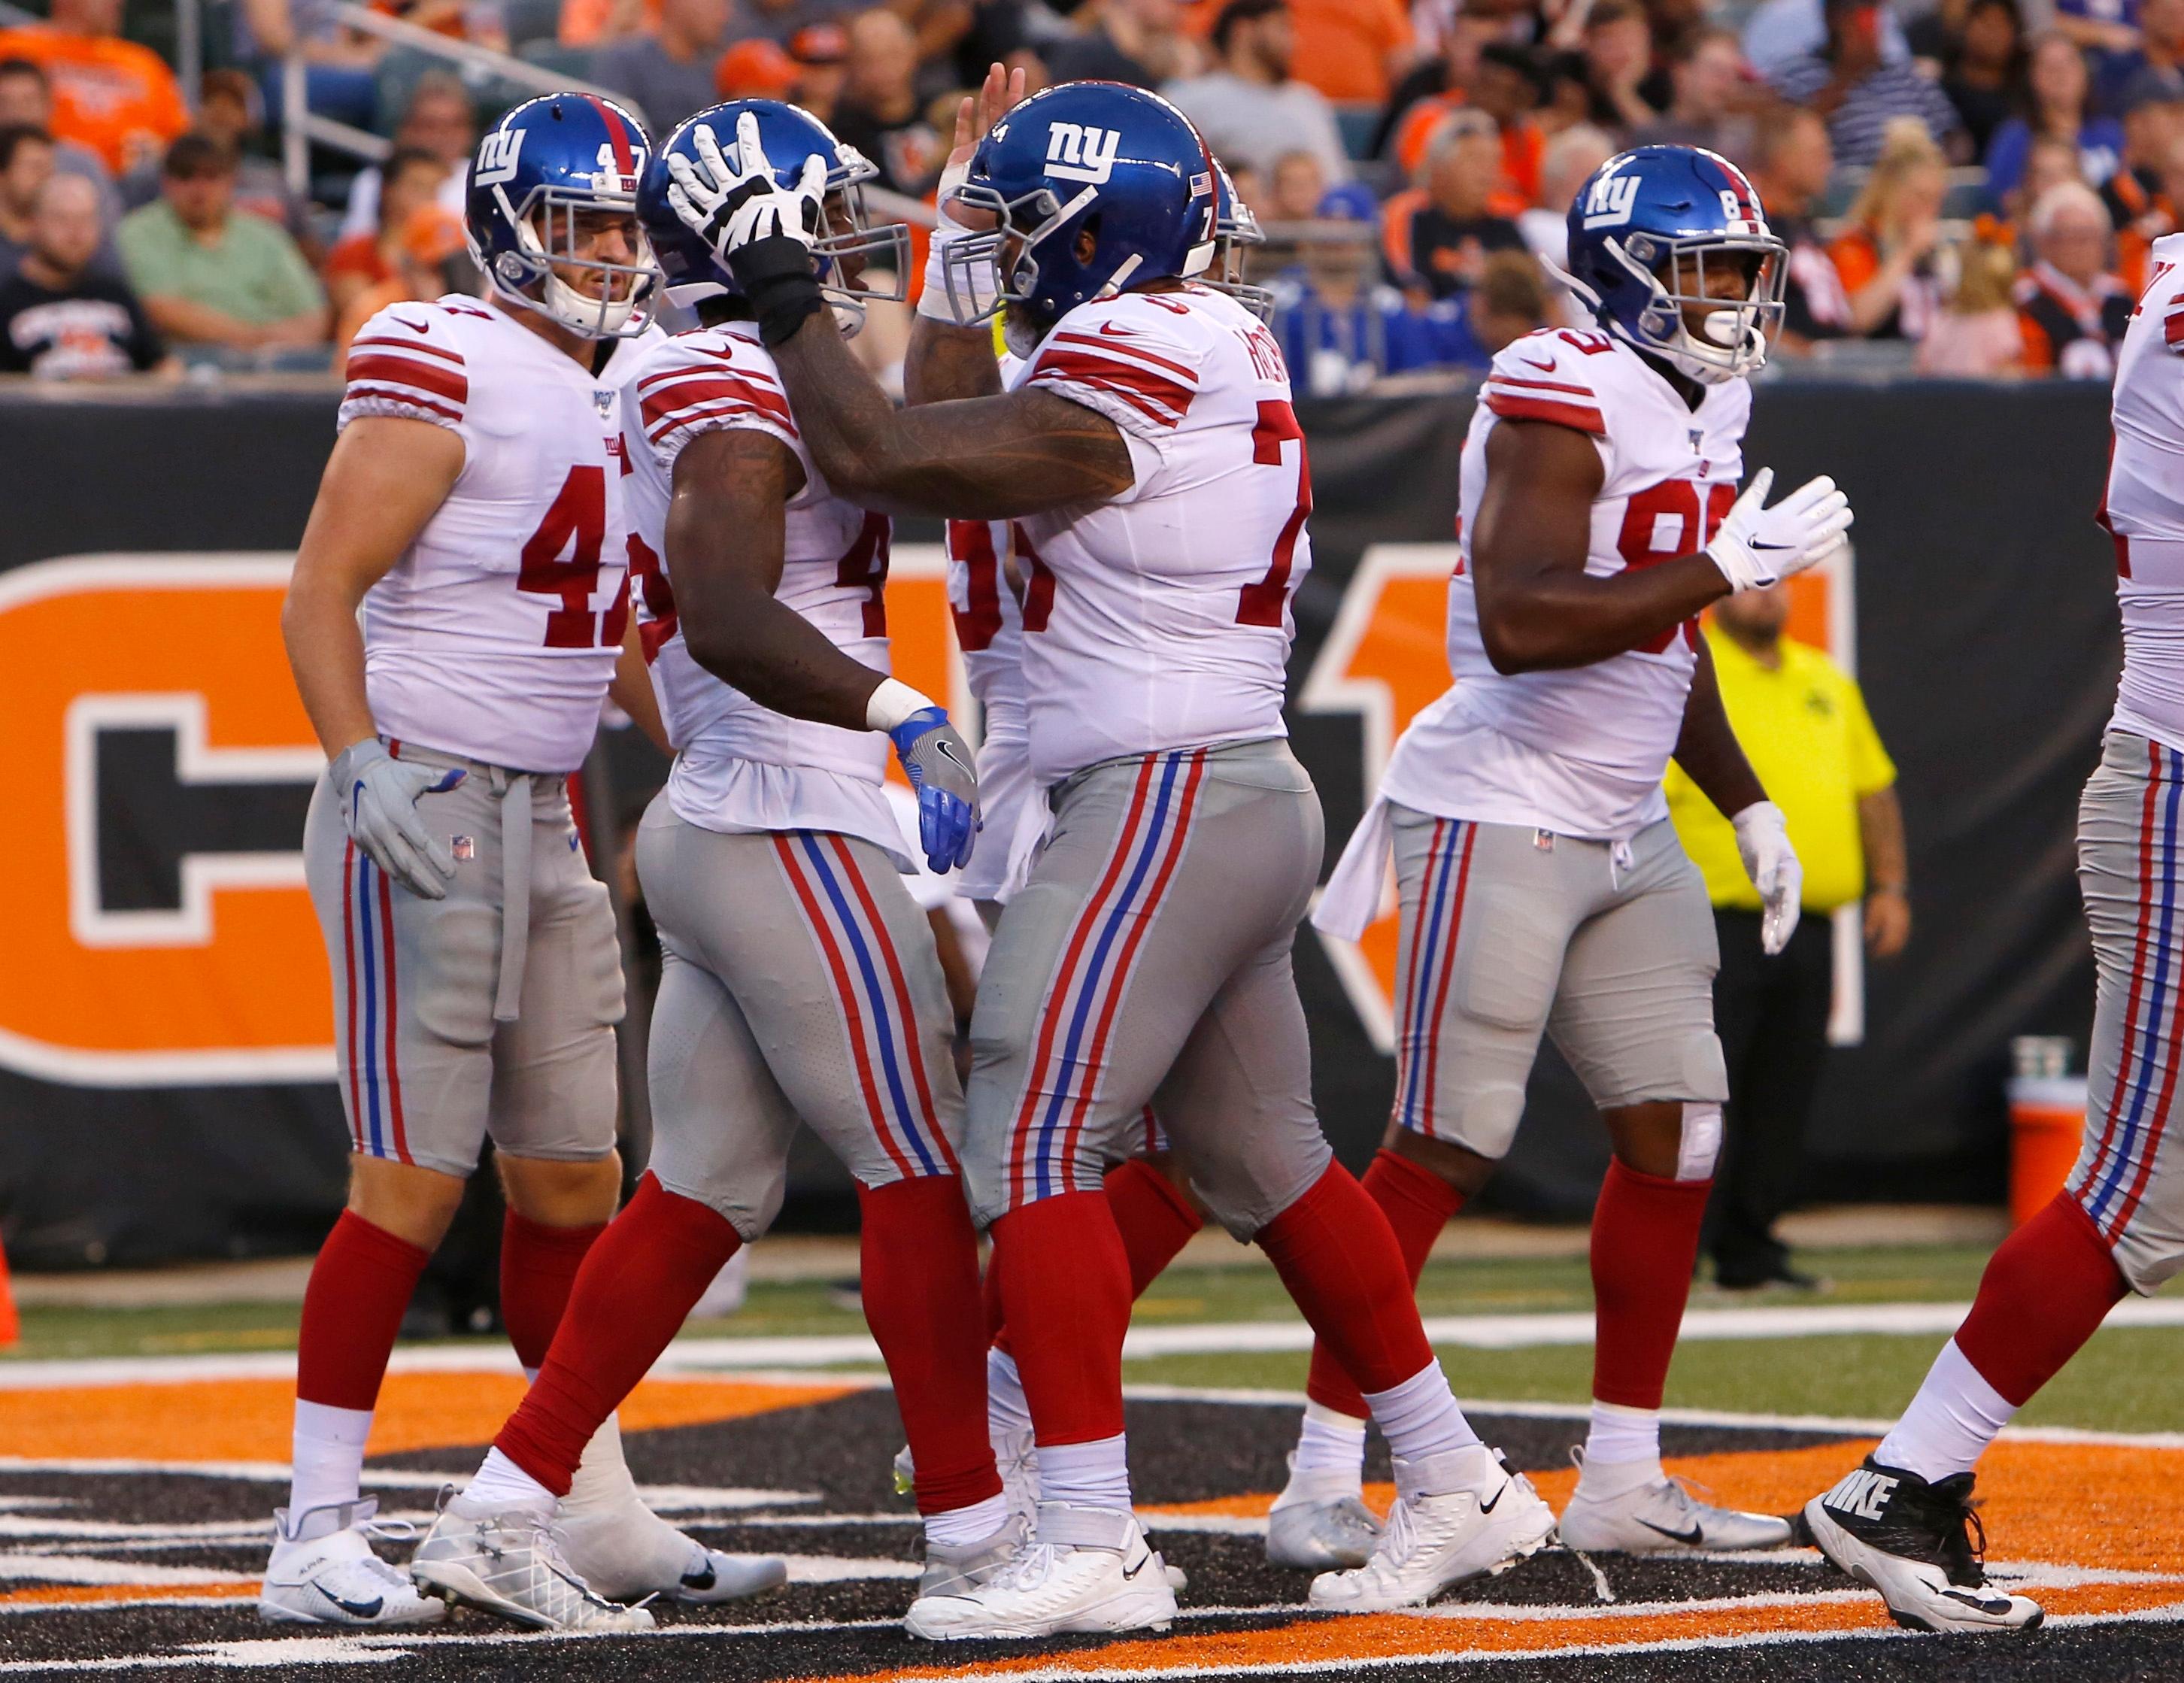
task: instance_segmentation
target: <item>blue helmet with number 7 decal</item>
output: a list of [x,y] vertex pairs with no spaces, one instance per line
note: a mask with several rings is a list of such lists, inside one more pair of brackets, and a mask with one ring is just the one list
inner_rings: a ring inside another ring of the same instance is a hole
[[[1568,282],[1611,335],[1662,359],[1694,381],[1712,385],[1755,372],[1766,360],[1769,333],[1781,320],[1787,251],[1769,226],[1758,195],[1741,170],[1713,152],[1686,146],[1658,144],[1627,150],[1606,161],[1580,187],[1568,213]],[[1741,297],[1721,285],[1725,266],[1741,275]],[[1692,332],[1687,309],[1697,317],[1699,332]]]

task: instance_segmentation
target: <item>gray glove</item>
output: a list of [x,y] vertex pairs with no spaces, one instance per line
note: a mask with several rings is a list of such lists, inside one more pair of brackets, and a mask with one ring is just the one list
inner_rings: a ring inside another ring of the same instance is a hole
[[467,776],[463,770],[397,761],[378,738],[368,738],[351,745],[332,761],[328,773],[340,800],[348,835],[377,866],[414,894],[430,900],[444,899],[455,869],[448,844],[427,833],[415,806],[421,794],[450,791]]
[[920,842],[930,868],[936,875],[969,863],[978,829],[978,789],[972,753],[943,709],[935,705],[916,711],[889,731],[901,765],[917,796],[920,818]]

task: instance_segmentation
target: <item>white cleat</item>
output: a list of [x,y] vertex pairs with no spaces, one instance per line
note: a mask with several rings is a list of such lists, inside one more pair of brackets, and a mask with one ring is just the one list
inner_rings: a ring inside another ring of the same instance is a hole
[[1816,1546],[1834,1566],[1879,1591],[1897,1624],[1935,1632],[2033,1630],[2043,1622],[2045,1612],[2036,1602],[1988,1585],[1984,1569],[1984,1535],[1971,1500],[1974,1480],[1968,1471],[1934,1483],[1868,1457],[1863,1465],[1805,1506],[1802,1514]]
[[1572,1453],[1582,1470],[1579,1483],[1559,1521],[1560,1541],[1568,1547],[1583,1552],[1663,1552],[1760,1550],[1787,1546],[1793,1540],[1793,1527],[1786,1518],[1710,1506],[1697,1500],[1682,1483],[1666,1475],[1657,1461],[1616,1465],[1585,1463],[1581,1450]]
[[778,1588],[787,1581],[787,1563],[778,1557],[734,1555],[707,1548],[652,1513],[630,1488],[622,1501],[582,1503],[566,1498],[556,1507],[554,1532],[568,1567],[597,1595],[610,1602],[638,1602],[651,1597],[694,1605],[707,1605],[755,1597]]
[[1555,1517],[1526,1479],[1507,1473],[1495,1451],[1476,1445],[1412,1463],[1395,1462],[1398,1496],[1379,1545],[1364,1567],[1323,1574],[1312,1581],[1307,1600],[1312,1607],[1329,1611],[1378,1612],[1424,1605],[1442,1591],[1474,1578],[1500,1573],[1539,1551],[1554,1534]]
[[1134,1515],[1126,1511],[1078,1507],[1048,1502],[1040,1505],[1038,1537],[1019,1548],[1011,1561],[983,1584],[957,1593],[921,1595],[910,1609],[905,1629],[913,1636],[932,1641],[1034,1639],[1060,1633],[1167,1630],[1176,1615],[1176,1603],[1159,1555],[1146,1541]]
[[1013,1513],[992,1535],[983,1541],[966,1545],[950,1545],[927,1541],[923,1569],[917,1585],[917,1597],[960,1595],[989,1582],[1012,1561],[1028,1540],[1029,1528]]
[[520,1508],[495,1513],[475,1509],[450,1490],[443,1492],[440,1515],[417,1549],[410,1570],[418,1587],[537,1628],[588,1632],[632,1632],[652,1629],[655,1620],[645,1608],[616,1607],[593,1592],[563,1558],[550,1517]]
[[1295,1452],[1291,1452],[1290,1480],[1270,1511],[1265,1554],[1270,1565],[1318,1572],[1364,1566],[1381,1538],[1382,1525],[1362,1501],[1356,1474],[1343,1469],[1295,1470]]
[[311,1509],[293,1519],[287,1509],[276,1510],[276,1539],[258,1602],[259,1615],[267,1622],[381,1628],[425,1624],[443,1617],[444,1603],[418,1595],[407,1574],[378,1557],[369,1546],[377,1502],[368,1498]]

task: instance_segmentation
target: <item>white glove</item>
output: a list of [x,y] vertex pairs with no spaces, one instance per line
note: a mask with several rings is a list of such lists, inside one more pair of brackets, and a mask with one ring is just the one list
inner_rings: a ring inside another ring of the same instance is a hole
[[826,161],[816,153],[807,159],[794,188],[781,187],[763,148],[755,116],[747,111],[738,118],[737,138],[729,155],[723,153],[710,125],[701,124],[694,131],[693,144],[699,155],[698,165],[676,153],[666,159],[673,181],[668,191],[669,201],[682,221],[707,242],[724,267],[730,253],[760,239],[784,235],[810,248],[825,227]]
[[334,760],[329,770],[333,789],[342,800],[343,821],[349,837],[377,866],[413,893],[429,900],[444,899],[454,872],[454,860],[448,843],[429,834],[419,816],[415,805],[421,794],[450,791],[466,777],[464,770],[398,761],[376,738],[366,738],[350,746]]
[[1734,816],[1732,822],[1742,863],[1763,903],[1762,944],[1768,956],[1780,954],[1801,918],[1802,870],[1788,836],[1784,814],[1774,802],[1763,800],[1749,805]]
[[1764,588],[1818,564],[1839,547],[1853,519],[1847,497],[1829,476],[1818,476],[1770,507],[1762,506],[1774,478],[1771,469],[1762,469],[1730,510],[1706,551],[1735,591]]

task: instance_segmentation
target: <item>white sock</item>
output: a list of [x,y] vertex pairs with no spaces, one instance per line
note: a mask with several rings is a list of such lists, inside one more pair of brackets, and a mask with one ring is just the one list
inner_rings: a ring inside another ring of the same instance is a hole
[[1292,1474],[1347,1473],[1352,1485],[1361,1490],[1368,1423],[1309,1401],[1304,1413],[1292,1465]]
[[633,1480],[625,1461],[617,1416],[611,1413],[586,1446],[573,1476],[568,1502],[582,1505],[639,1502]]
[[1584,1452],[1586,1467],[1659,1462],[1659,1411],[1606,1403],[1596,1399],[1591,1403],[1591,1421]]
[[374,1413],[298,1401],[295,1404],[292,1442],[292,1480],[289,1507],[292,1524],[314,1508],[356,1501],[360,1494],[360,1474]]
[[1061,1446],[1039,1446],[1041,1500],[1082,1507],[1128,1511],[1133,1504],[1126,1452],[1126,1434],[1119,1433],[1107,1439]]
[[2017,1410],[1982,1377],[1952,1339],[1942,1350],[1902,1419],[1873,1453],[1875,1461],[1933,1482],[1972,1468],[1989,1444]]
[[963,1546],[983,1542],[994,1536],[1009,1518],[1006,1496],[997,1495],[969,1506],[923,1516],[924,1537],[929,1545]]
[[552,1513],[559,1498],[494,1447],[490,1449],[482,1465],[459,1499],[473,1515],[520,1509],[543,1515]]
[[1033,1424],[1017,1368],[1011,1354],[997,1347],[989,1349],[987,1359],[989,1436],[997,1442],[1006,1435],[1031,1431]]
[[1401,1385],[1379,1393],[1368,1394],[1366,1399],[1394,1457],[1413,1463],[1438,1454],[1479,1445],[1480,1441],[1456,1402],[1444,1372],[1436,1359]]

